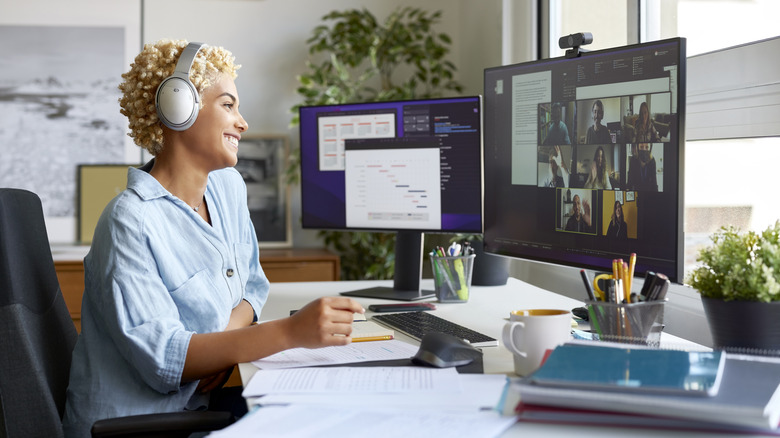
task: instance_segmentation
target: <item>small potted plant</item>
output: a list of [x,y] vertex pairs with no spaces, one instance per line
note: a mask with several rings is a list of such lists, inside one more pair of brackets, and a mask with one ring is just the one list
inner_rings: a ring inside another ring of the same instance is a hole
[[742,232],[732,227],[723,227],[711,237],[712,245],[701,249],[697,260],[702,263],[689,274],[689,284],[700,293],[715,347],[727,349],[742,349],[746,352],[753,350],[766,350],[773,353],[780,352],[780,220],[760,233],[752,231]]

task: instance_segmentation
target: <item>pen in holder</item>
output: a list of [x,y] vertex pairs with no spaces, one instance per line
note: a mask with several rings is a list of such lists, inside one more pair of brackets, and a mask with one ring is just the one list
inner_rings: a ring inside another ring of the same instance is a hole
[[442,256],[431,254],[431,260],[434,279],[435,291],[437,298],[439,302],[467,302],[469,298],[473,267],[473,263],[476,256],[475,254],[460,256]]
[[588,308],[592,331],[598,334],[600,340],[607,341],[654,346],[659,346],[661,333],[663,329],[663,312],[667,299],[662,300],[646,301],[631,303],[619,303],[599,301],[587,301],[586,304]]

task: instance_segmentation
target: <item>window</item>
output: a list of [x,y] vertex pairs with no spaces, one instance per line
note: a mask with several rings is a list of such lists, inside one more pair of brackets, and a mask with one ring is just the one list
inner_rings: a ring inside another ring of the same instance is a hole
[[545,53],[549,53],[549,57],[563,56],[566,51],[559,48],[558,39],[563,36],[581,32],[591,32],[594,36],[594,42],[582,48],[586,50],[596,50],[628,44],[628,27],[626,18],[628,9],[626,1],[580,0],[549,0],[549,25],[547,35],[550,43]]
[[[774,165],[780,157],[776,137],[762,138],[709,139],[698,141],[688,141],[686,145],[686,190],[685,194],[686,214],[685,226],[686,234],[686,272],[696,264],[695,259],[699,248],[710,243],[709,236],[722,225],[733,225],[743,229],[762,230],[778,219],[776,204],[772,196]],[[656,25],[661,39],[681,35],[687,39],[689,57],[776,36],[776,18],[780,10],[780,3],[772,0],[666,0],[662,2],[646,2],[660,9],[657,14],[660,18]],[[760,134],[747,132],[746,137]],[[707,11],[705,20],[701,11]],[[776,54],[766,53],[768,58]]]
[[[686,38],[688,44],[687,55],[691,56],[763,39],[777,36],[777,18],[780,13],[780,3],[775,0],[665,0],[661,1],[645,0],[647,5],[644,9],[647,15],[661,17],[653,26],[659,39],[681,36]],[[650,31],[647,36],[652,36],[654,32]]]

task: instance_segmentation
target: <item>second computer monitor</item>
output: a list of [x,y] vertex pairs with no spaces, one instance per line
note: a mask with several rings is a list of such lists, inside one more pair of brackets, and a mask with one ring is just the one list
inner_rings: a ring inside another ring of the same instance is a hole
[[660,272],[679,282],[682,278],[684,133],[685,111],[685,39],[678,38],[585,53],[575,58],[554,58],[485,69],[485,249],[491,253],[577,267],[611,271],[612,259],[627,259],[632,252],[637,254],[636,273]]
[[419,279],[422,257],[417,242],[424,232],[453,233],[482,233],[482,157],[481,98],[464,97],[300,107],[302,218],[303,228],[342,230],[397,232],[395,289],[397,293],[382,298],[415,299],[425,297],[419,290]]

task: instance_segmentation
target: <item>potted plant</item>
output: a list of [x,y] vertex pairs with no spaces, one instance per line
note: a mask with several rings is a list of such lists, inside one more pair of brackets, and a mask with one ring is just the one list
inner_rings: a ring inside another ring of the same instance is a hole
[[689,284],[700,293],[705,311],[716,348],[733,349],[780,351],[780,220],[760,233],[751,231],[741,232],[733,227],[723,227],[711,237],[712,245],[699,251],[698,261],[702,263],[689,274]]
[[[455,66],[445,59],[450,50],[451,40],[447,34],[436,32],[433,26],[439,22],[442,11],[430,12],[414,7],[397,8],[382,22],[365,8],[331,12],[321,18],[328,23],[317,26],[308,41],[310,57],[306,64],[308,71],[297,77],[300,85],[297,90],[304,100],[292,108],[293,115],[292,125],[298,125],[298,108],[302,106],[441,97],[448,92],[461,93],[462,87],[454,78]],[[326,245],[341,255],[342,279],[347,280],[392,278],[395,264],[394,235],[386,233],[328,231],[318,232]],[[300,159],[299,149],[294,149],[285,174],[288,183],[297,183]]]

